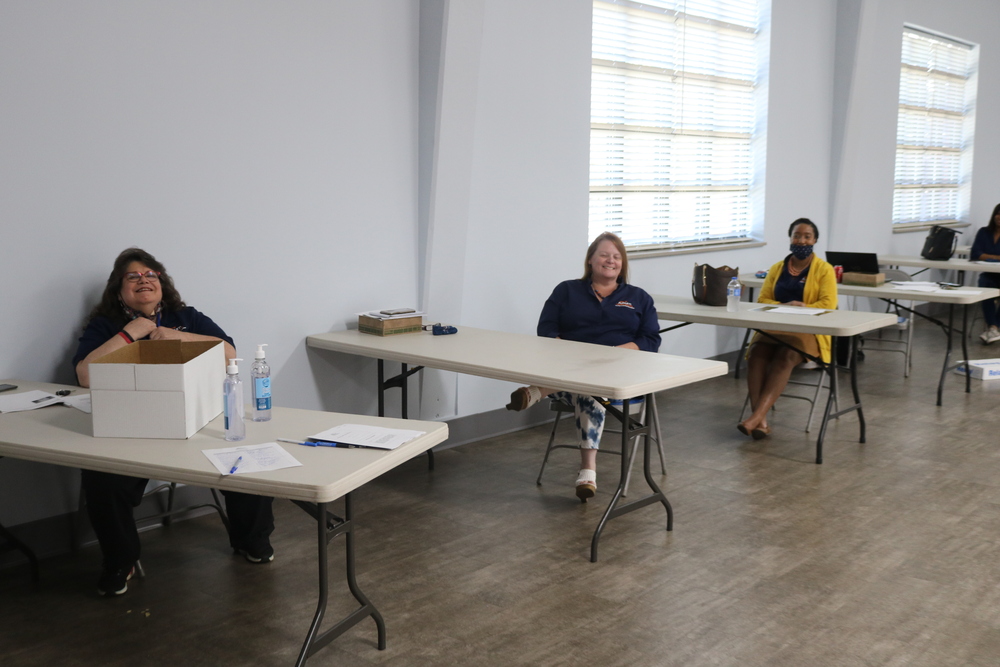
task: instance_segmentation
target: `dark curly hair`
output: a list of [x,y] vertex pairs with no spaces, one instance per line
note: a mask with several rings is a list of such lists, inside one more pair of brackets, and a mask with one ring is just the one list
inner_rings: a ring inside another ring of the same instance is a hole
[[817,227],[810,219],[806,218],[799,218],[794,221],[790,226],[788,232],[789,237],[791,237],[796,226],[803,224],[808,225],[812,228],[815,240],[819,240],[819,231]]
[[149,253],[137,247],[130,247],[119,254],[115,261],[99,303],[90,314],[88,322],[98,316],[103,316],[122,326],[128,323],[121,304],[120,295],[126,269],[133,262],[138,262],[160,273],[159,279],[162,293],[163,311],[174,312],[180,310],[186,305],[181,298],[163,264],[158,261]]

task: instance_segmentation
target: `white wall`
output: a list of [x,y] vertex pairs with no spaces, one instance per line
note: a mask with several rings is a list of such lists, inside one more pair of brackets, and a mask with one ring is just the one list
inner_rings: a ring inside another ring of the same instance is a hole
[[[133,243],[150,251],[168,267],[185,301],[214,318],[235,340],[240,353],[248,357],[256,343],[268,342],[277,405],[373,412],[374,362],[306,352],[306,334],[344,328],[353,313],[375,306],[417,303],[417,3],[407,0],[370,2],[116,1],[90,2],[0,2],[0,262],[5,276],[0,298],[0,377],[73,381],[69,363],[86,313],[96,302],[117,253]],[[65,510],[67,499],[53,497],[51,480],[40,481],[35,466],[4,459],[0,464],[0,487],[17,499],[0,505],[0,521],[11,524]],[[77,476],[61,470],[65,486]]]
[[[838,175],[840,182],[833,205],[833,237],[839,249],[856,248],[886,253],[919,254],[927,232],[893,234],[886,231],[892,212],[892,192],[902,24],[914,24],[981,45],[970,228],[966,228],[960,242],[971,243],[977,229],[986,224],[994,206],[1000,199],[1000,161],[997,157],[1000,146],[1000,130],[994,120],[1000,107],[1000,52],[994,47],[1000,23],[1000,8],[994,0],[958,0],[947,2],[928,0],[873,0],[860,3],[858,34],[838,34],[838,64],[850,71],[845,117],[836,141],[844,156]],[[854,0],[842,4],[859,4]]]
[[[0,2],[0,263],[6,272],[0,297],[0,377],[68,381],[76,337],[118,251],[131,244],[143,245],[167,265],[185,299],[220,322],[245,355],[259,342],[268,342],[277,405],[372,413],[374,362],[304,349],[306,334],[345,328],[355,312],[375,306],[426,305],[457,324],[532,333],[540,306],[556,282],[580,274],[587,224],[590,7],[586,0],[183,1],[166,3],[104,0],[82,2]],[[979,227],[996,202],[1000,131],[992,121],[1000,101],[1000,61],[989,37],[1000,33],[995,0],[771,0],[764,247],[632,261],[633,281],[653,292],[687,294],[694,261],[762,269],[786,254],[788,223],[810,216],[821,228],[820,252],[836,243],[844,249],[916,252],[923,234],[892,235],[889,227],[900,34],[904,20],[982,43],[972,215]],[[6,460],[0,462],[0,522],[15,524],[69,510],[75,497],[72,472]],[[421,415],[445,418],[501,408],[509,384],[427,373]],[[738,332],[695,326],[667,335],[663,351],[703,357],[737,349]]]

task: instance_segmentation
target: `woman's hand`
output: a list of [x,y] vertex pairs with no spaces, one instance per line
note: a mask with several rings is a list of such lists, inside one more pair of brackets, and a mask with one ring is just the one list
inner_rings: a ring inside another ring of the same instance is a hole
[[809,307],[804,302],[798,301],[789,301],[791,302],[786,302],[785,306],[786,305],[801,307]]
[[633,342],[629,342],[618,346],[617,347],[628,349],[638,350],[640,349],[637,344]]
[[154,327],[153,331],[149,335],[150,340],[191,340],[183,332],[167,327],[162,326],[158,327]]
[[140,317],[133,320],[124,326],[123,330],[127,332],[133,339],[137,341],[151,335],[157,328],[155,323],[148,319]]

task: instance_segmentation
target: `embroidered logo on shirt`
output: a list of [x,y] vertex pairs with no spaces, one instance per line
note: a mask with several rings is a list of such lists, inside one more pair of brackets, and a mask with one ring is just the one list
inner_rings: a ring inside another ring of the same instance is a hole
[[629,301],[625,300],[620,300],[616,305],[616,307],[626,307],[634,310],[634,307]]

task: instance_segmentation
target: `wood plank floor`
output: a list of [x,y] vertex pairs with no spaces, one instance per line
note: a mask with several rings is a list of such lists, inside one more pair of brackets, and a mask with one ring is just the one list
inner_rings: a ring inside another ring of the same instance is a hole
[[[868,422],[868,443],[860,446],[856,417],[847,415],[829,428],[824,465],[812,464],[814,436],[801,432],[807,407],[799,401],[780,401],[772,438],[754,443],[734,429],[746,386],[729,376],[659,395],[669,474],[661,481],[676,510],[675,530],[667,533],[663,509],[653,506],[611,522],[603,535],[600,563],[588,561],[589,539],[616,479],[616,458],[602,458],[597,500],[581,505],[573,495],[576,453],[556,452],[541,487],[534,485],[547,429],[534,429],[439,453],[436,472],[427,472],[424,458],[412,461],[356,493],[359,580],[388,622],[388,649],[376,651],[374,623],[365,621],[314,657],[309,665],[452,665],[807,666],[899,665],[933,667],[1000,664],[1000,445],[997,412],[1000,384],[976,382],[967,396],[957,375],[949,378],[943,408],[933,405],[944,340],[937,329],[923,323],[917,330],[916,363],[911,379],[903,380],[901,354],[867,354],[860,378]],[[231,555],[218,518],[206,516],[143,534],[145,577],[119,599],[99,600],[95,591],[99,555],[96,548],[42,562],[42,583],[32,586],[25,565],[0,570],[0,662],[7,667],[35,665],[292,665],[315,606],[315,547],[311,520],[294,505],[277,502],[276,561],[269,566],[252,566]],[[343,579],[341,542],[333,542],[331,619],[351,609]],[[972,342],[973,357],[1000,356],[1000,347],[987,348]]]

